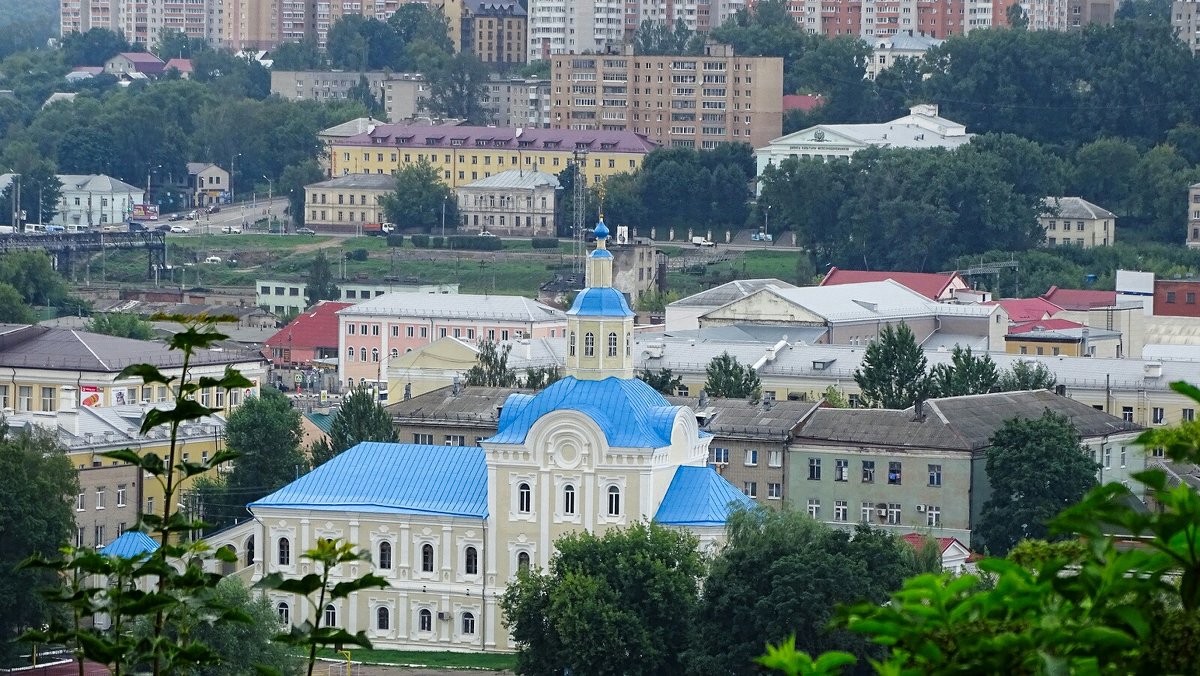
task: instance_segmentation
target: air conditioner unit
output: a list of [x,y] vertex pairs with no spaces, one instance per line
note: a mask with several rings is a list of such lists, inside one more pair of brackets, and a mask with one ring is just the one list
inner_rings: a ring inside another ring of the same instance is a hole
[[439,611],[437,615],[438,620],[444,621],[448,621],[452,619],[452,613]]
[[877,515],[881,518],[883,518],[887,516],[887,510],[885,509],[877,509]]
[[926,509],[926,505],[922,504],[918,504],[917,506],[916,504],[916,511],[919,513],[924,513]]

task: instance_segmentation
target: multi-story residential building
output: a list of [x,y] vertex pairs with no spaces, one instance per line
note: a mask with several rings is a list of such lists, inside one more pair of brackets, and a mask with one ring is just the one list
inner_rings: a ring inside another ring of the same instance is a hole
[[804,0],[789,4],[789,11],[809,33],[831,36],[856,36],[871,40],[901,35],[920,35],[940,39],[966,34],[973,30],[1007,25],[1007,6],[1014,4],[1014,0]]
[[[301,29],[297,34],[292,34],[294,20],[292,4],[307,4],[288,0],[223,0],[223,15],[221,39],[222,46],[235,51],[250,50],[270,50],[283,41],[297,41],[303,38],[303,18],[300,19]],[[288,28],[289,36],[284,39],[282,29],[285,24]]]
[[143,204],[145,195],[144,190],[105,175],[58,175],[62,188],[55,216],[51,219],[51,224],[93,227],[109,223],[122,223],[129,217],[135,204]]
[[163,31],[178,32],[216,44],[222,38],[223,0],[60,0],[60,30],[62,35],[98,28],[121,32],[128,41],[150,47],[156,46]]
[[499,65],[525,63],[527,51],[527,12],[517,0],[462,0],[458,20],[459,38],[455,42],[460,51],[472,53],[482,61]]
[[703,34],[719,26],[741,9],[752,3],[748,3],[744,0],[625,0],[625,32],[627,37],[632,36],[641,25],[647,21],[672,27],[682,20],[689,30]]
[[440,127],[389,124],[377,126],[364,133],[332,141],[330,149],[331,174],[335,176],[355,174],[389,174],[405,166],[427,161],[441,173],[443,181],[451,188],[512,169],[518,168],[558,174],[579,158],[584,179],[588,185],[596,185],[612,174],[634,171],[656,144],[643,136],[629,131],[593,131],[550,129],[522,129],[472,126]]
[[1077,432],[1080,442],[1098,465],[1097,477],[1100,482],[1128,482],[1133,474],[1146,468],[1144,450],[1135,443],[1141,427],[1068,398],[1043,390],[933,399],[903,411],[875,409],[818,409],[803,423],[789,447],[788,500],[792,507],[836,527],[848,528],[864,522],[902,534],[914,532],[956,538],[967,544],[991,492],[986,467],[986,455],[993,435],[1007,420],[1040,418],[1047,410],[1067,418]]
[[[387,589],[359,593],[319,609],[330,626],[367,633],[376,647],[500,651],[513,651],[497,601],[500,591],[523,570],[545,569],[554,555],[554,542],[565,534],[586,531],[598,534],[645,519],[695,534],[703,548],[719,546],[730,510],[753,503],[707,465],[711,436],[700,432],[693,410],[672,404],[632,374],[627,338],[632,332],[633,313],[611,286],[603,244],[608,232],[597,231],[597,249],[588,260],[588,286],[569,315],[570,333],[583,338],[568,357],[566,376],[536,395],[515,393],[505,399],[495,432],[475,446],[422,438],[415,444],[362,443],[278,491],[248,505],[255,518],[210,538],[210,547],[231,547],[242,563],[237,574],[252,582],[276,571],[296,575],[302,564],[298,556],[320,538],[340,538],[373,554],[359,569],[335,572],[335,583],[369,570],[389,580]],[[287,623],[301,623],[313,617],[306,601],[292,594],[271,593],[270,601]]]
[[1200,52],[1200,3],[1196,0],[1175,0],[1172,4],[1171,12],[1172,26],[1174,27],[1177,38],[1182,41],[1194,52]]
[[[339,302],[351,304],[393,292],[439,294],[458,294],[458,283],[432,283],[428,284],[401,282],[396,279],[375,280],[361,279],[344,279],[336,282]],[[307,283],[300,279],[285,280],[271,279],[255,280],[255,306],[268,310],[281,317],[299,313],[307,309]]]
[[965,126],[940,116],[937,105],[922,104],[911,107],[909,115],[884,123],[817,125],[775,139],[763,146],[754,146],[758,177],[762,175],[768,166],[777,165],[790,158],[831,160],[851,158],[858,151],[868,147],[901,148],[943,148],[952,149],[969,142],[973,136],[967,133]]
[[1188,216],[1187,227],[1186,244],[1188,248],[1200,248],[1200,183],[1189,185],[1187,196],[1187,212]]
[[1050,246],[1079,246],[1085,248],[1112,245],[1116,239],[1116,215],[1080,197],[1048,197],[1043,200],[1043,212],[1038,216],[1039,223],[1045,232],[1045,243]]
[[494,75],[484,87],[483,94],[480,99],[480,104],[487,113],[490,120],[503,127],[525,127],[550,128],[550,85],[548,80],[512,78],[506,79]]
[[271,93],[289,100],[316,100],[345,99],[352,88],[358,86],[364,78],[372,92],[383,104],[387,114],[387,121],[398,122],[415,119],[419,116],[428,117],[427,103],[429,94],[428,87],[422,74],[406,73],[395,73],[384,71],[358,72],[336,71],[271,71]]
[[337,177],[305,186],[305,226],[316,230],[338,232],[359,232],[365,223],[381,223],[386,221],[382,198],[396,191],[396,178],[390,174],[351,174]]
[[199,207],[206,207],[220,202],[230,189],[230,173],[213,163],[189,162],[186,166],[187,170],[188,189],[192,200],[192,206]]
[[443,444],[453,446],[481,446],[483,441],[496,434],[501,411],[510,394],[519,393],[533,394],[535,392],[513,388],[465,386],[459,382],[389,404],[386,408],[393,421],[398,440],[402,443]]
[[604,53],[618,50],[624,42],[626,0],[529,0],[528,9],[529,61],[537,61],[558,54]]
[[566,332],[566,316],[562,311],[526,298],[514,296],[459,295],[449,296],[430,294],[397,292],[384,294],[340,311],[339,380],[348,386],[367,385],[379,388],[381,394],[387,385],[387,361],[436,339],[451,336],[473,342],[482,340],[503,341],[519,338],[560,337]]
[[633,131],[665,146],[710,149],[721,143],[748,143],[755,147],[764,146],[782,132],[782,59],[771,57],[738,57],[728,45],[707,45],[704,56],[635,56],[630,47],[622,54],[553,55],[551,80],[552,90],[551,127],[557,129]]
[[[478,342],[449,336],[417,348],[390,361],[387,368],[389,403],[405,401],[441,389],[453,394],[455,382],[461,383],[466,371],[479,362],[480,348]],[[517,374],[525,374],[527,369],[557,369],[561,371],[565,367],[567,347],[564,337],[536,339],[518,339],[497,343],[500,350],[508,349],[508,366]],[[480,388],[460,388],[460,393],[465,389],[479,395]],[[401,434],[401,440],[408,440],[407,436]]]
[[[120,406],[78,406],[76,387],[67,385],[59,389],[59,404],[53,412],[10,412],[1,423],[13,431],[27,425],[45,430],[56,439],[77,471],[80,490],[73,502],[77,532],[71,544],[77,547],[102,547],[112,542],[145,513],[161,513],[164,497],[163,486],[130,463],[103,458],[103,453],[129,448],[141,455],[152,453],[167,458],[172,441],[165,427],[157,428],[142,436],[138,431],[151,404],[135,404]],[[177,460],[203,463],[224,448],[225,417],[214,414],[181,426],[177,433]],[[179,485],[185,492],[193,480],[186,477]]]
[[866,66],[866,75],[868,79],[874,80],[879,73],[894,65],[901,58],[916,60],[923,58],[928,50],[941,44],[945,41],[920,34],[915,34],[910,30],[887,37],[883,37],[869,41],[872,46],[872,55]]
[[350,120],[320,131],[317,136],[321,146],[321,150],[318,154],[318,161],[326,177],[331,176],[330,166],[332,147],[335,143],[356,135],[365,133],[387,122],[368,117],[363,117]]
[[486,231],[495,235],[537,237],[552,237],[556,235],[555,220],[556,195],[560,187],[557,176],[539,171],[510,170],[459,187],[455,190],[461,227],[468,232]]

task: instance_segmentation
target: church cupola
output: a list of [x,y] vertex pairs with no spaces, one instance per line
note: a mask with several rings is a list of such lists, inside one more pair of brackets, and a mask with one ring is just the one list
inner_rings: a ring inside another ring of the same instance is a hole
[[598,380],[610,377],[633,378],[632,339],[634,314],[630,309],[624,295],[613,287],[613,254],[606,249],[610,233],[601,216],[595,228],[596,248],[589,253],[586,264],[586,287],[576,297],[572,306],[568,311],[568,341],[567,374],[579,379]]

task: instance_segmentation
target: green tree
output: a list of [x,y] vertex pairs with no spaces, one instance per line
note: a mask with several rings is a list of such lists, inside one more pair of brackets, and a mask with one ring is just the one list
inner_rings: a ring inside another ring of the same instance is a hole
[[929,395],[937,397],[952,397],[987,393],[996,388],[1000,377],[995,364],[988,354],[974,355],[970,347],[964,348],[956,345],[951,356],[951,364],[939,364],[931,370],[929,381]]
[[31,324],[36,322],[36,317],[32,309],[27,306],[17,290],[7,283],[0,282],[0,323],[19,324]]
[[306,301],[309,308],[323,300],[336,300],[339,296],[339,291],[331,269],[329,261],[323,250],[318,252],[310,264],[306,281]]
[[434,59],[425,72],[429,88],[428,108],[433,115],[443,118],[463,119],[469,124],[481,125],[493,123],[490,112],[483,106],[483,98],[489,77],[488,69],[474,54],[462,52],[452,56]]
[[843,392],[833,385],[829,385],[822,395],[825,405],[830,408],[849,408],[849,403],[847,397]]
[[136,315],[127,313],[105,313],[94,315],[84,329],[90,332],[119,337],[146,340],[152,339],[155,334],[152,326]]
[[512,348],[511,343],[501,346],[493,341],[483,340],[478,343],[478,356],[477,361],[465,374],[465,385],[470,386],[499,387],[518,387],[520,383],[518,377],[508,365],[508,358]]
[[[762,651],[763,641],[780,641],[794,635],[797,648],[808,651],[845,650],[860,655],[879,655],[861,639],[829,628],[837,604],[862,601],[881,603],[911,571],[904,565],[904,543],[889,533],[860,524],[853,533],[831,528],[797,511],[760,509],[732,513],[727,525],[728,542],[711,563],[693,625],[692,642],[685,656],[689,674],[756,674],[753,659]],[[710,640],[719,626],[723,640]]]
[[173,27],[165,27],[160,30],[157,44],[152,51],[164,62],[174,58],[181,58],[190,59],[200,52],[212,49],[212,45],[202,38],[191,37],[183,31]]
[[862,403],[868,407],[894,409],[904,409],[925,398],[929,389],[926,359],[907,324],[902,322],[898,327],[885,326],[876,339],[871,341],[865,352],[861,368],[855,371],[854,378],[860,389]]
[[0,487],[6,498],[0,506],[0,523],[4,524],[4,537],[0,539],[0,593],[0,663],[9,664],[25,648],[13,640],[22,631],[43,626],[51,620],[53,608],[38,591],[52,586],[56,580],[53,571],[33,569],[14,570],[19,563],[36,554],[47,558],[57,555],[60,548],[68,545],[74,533],[75,523],[69,500],[80,491],[74,469],[63,448],[47,433],[35,430],[16,432],[0,424]]
[[633,35],[634,54],[641,55],[667,56],[674,55],[699,55],[703,49],[703,37],[690,30],[683,18],[679,18],[672,27],[663,22],[647,19],[640,24]]
[[[308,469],[308,463],[300,449],[302,435],[300,413],[293,408],[290,400],[276,389],[263,387],[260,396],[245,401],[229,416],[226,427],[227,447],[241,455],[226,476],[224,487],[227,492],[224,511],[216,510],[222,524],[235,517],[244,515],[244,506],[282,487]],[[207,519],[216,522],[216,518]]]
[[327,59],[320,49],[315,34],[311,34],[299,41],[280,42],[270,53],[272,61],[272,68],[279,71],[321,70],[327,67]]
[[1033,364],[1023,360],[1019,360],[1013,363],[1012,367],[1001,374],[998,383],[998,390],[1003,391],[1015,391],[1052,389],[1056,383],[1056,378],[1044,364],[1040,362]]
[[657,391],[665,395],[672,396],[683,386],[683,378],[674,374],[670,369],[662,368],[657,371],[652,371],[648,368],[644,368],[641,372],[637,374],[638,378],[649,385]]
[[129,44],[120,33],[100,28],[94,28],[81,33],[73,32],[63,36],[62,45],[63,59],[68,66],[103,66],[107,60],[121,52],[138,51]]
[[992,552],[1002,556],[1022,539],[1045,539],[1049,534],[1049,521],[1063,510],[1081,500],[1096,483],[1097,465],[1091,460],[1089,451],[1080,445],[1077,433],[1067,418],[1046,412],[1040,419],[1010,419],[994,434],[987,452],[986,469],[991,492],[985,503],[975,535]]
[[385,118],[387,114],[384,104],[382,90],[377,96],[365,74],[360,74],[358,82],[347,90],[346,96],[348,100],[360,102],[367,108],[371,117],[378,118]]
[[[345,397],[339,410],[332,420],[329,437],[331,450],[336,455],[362,442],[395,442],[397,437],[390,416],[371,391],[363,387],[359,387]],[[320,464],[328,459],[322,459],[314,458],[314,464]]]
[[288,195],[288,212],[295,228],[305,224],[307,215],[304,207],[305,193],[305,186],[324,180],[324,174],[316,159],[306,159],[299,163],[290,165],[284,168],[280,175],[278,183],[278,195]]
[[453,53],[453,45],[450,37],[450,22],[440,8],[420,3],[404,3],[387,19],[399,40],[406,48],[405,61],[396,67],[405,70],[420,70],[419,59],[430,54],[449,56]]
[[522,571],[504,593],[501,603],[505,623],[518,650],[518,673],[547,676],[561,673],[565,666],[580,674],[655,674],[682,673],[681,653],[693,629],[687,620],[693,613],[704,567],[694,534],[650,523],[637,522],[625,528],[612,528],[599,535],[584,531],[567,534],[556,541],[548,572]]
[[710,396],[724,398],[757,398],[761,393],[761,384],[758,376],[752,367],[742,364],[734,357],[726,353],[722,353],[711,361],[706,367],[706,381],[704,389]]
[[[24,212],[23,223],[42,223],[49,222],[57,212],[57,208],[61,195],[62,185],[56,174],[56,167],[53,161],[42,156],[35,148],[34,144],[24,141],[17,141],[8,145],[0,157],[0,164],[9,167],[21,177],[20,208]],[[12,205],[15,182],[9,185],[0,195],[0,205]],[[4,218],[5,223],[11,222],[11,218]]]
[[396,173],[396,190],[384,196],[382,204],[388,220],[405,229],[418,229],[432,233],[443,221],[443,208],[445,215],[445,222],[455,226],[458,222],[457,211],[457,201],[449,188],[441,181],[439,172],[425,160],[414,164],[406,165]]
[[521,382],[521,387],[525,389],[540,390],[545,388],[562,378],[562,374],[560,370],[557,366],[544,366],[535,368],[531,367],[526,369],[525,376]]
[[61,307],[71,302],[65,280],[55,271],[48,255],[43,251],[32,250],[11,252],[0,256],[0,281],[15,288],[27,305],[34,306],[48,306]]

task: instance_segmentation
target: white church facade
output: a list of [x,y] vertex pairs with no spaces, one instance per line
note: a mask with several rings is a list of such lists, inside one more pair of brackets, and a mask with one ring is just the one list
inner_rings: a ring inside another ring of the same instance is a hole
[[[596,532],[646,519],[695,532],[705,548],[721,542],[729,510],[753,503],[706,464],[711,436],[700,431],[692,409],[671,405],[661,394],[633,376],[631,345],[633,314],[622,295],[612,288],[612,255],[605,248],[608,232],[602,220],[596,228],[597,246],[587,260],[587,285],[568,312],[567,376],[536,395],[514,394],[503,403],[496,435],[473,447],[375,443],[362,443],[283,488],[247,506],[254,518],[209,539],[210,546],[233,548],[241,564],[226,570],[252,584],[271,572],[297,577],[314,571],[300,555],[322,538],[339,538],[371,553],[371,561],[339,566],[333,582],[373,572],[389,581],[387,589],[367,590],[322,609],[322,621],[353,632],[364,631],[377,648],[419,650],[512,650],[498,601],[522,567],[547,568],[558,536],[583,529]],[[285,625],[312,619],[307,600],[271,591],[270,598]]]

